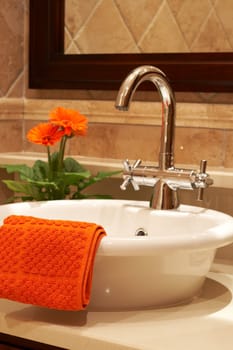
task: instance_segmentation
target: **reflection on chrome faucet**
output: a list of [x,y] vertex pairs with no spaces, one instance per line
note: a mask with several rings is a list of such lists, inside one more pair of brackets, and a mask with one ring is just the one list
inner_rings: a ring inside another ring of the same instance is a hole
[[158,91],[162,100],[162,112],[161,135],[159,156],[158,163],[158,167],[145,166],[141,165],[141,160],[137,160],[132,166],[127,159],[124,162],[124,173],[123,175],[124,181],[120,188],[124,191],[130,182],[135,190],[139,190],[140,185],[150,186],[154,187],[150,205],[153,209],[171,209],[179,207],[179,203],[177,189],[198,189],[198,193],[197,200],[203,200],[203,189],[211,185],[213,181],[206,172],[207,161],[202,159],[199,171],[187,169],[179,169],[174,167],[174,144],[175,128],[176,106],[175,98],[172,90],[164,73],[159,69],[153,66],[140,66],[132,71],[123,82],[119,90],[116,102],[116,109],[127,111],[132,98],[138,86],[145,81],[150,81],[154,84]]

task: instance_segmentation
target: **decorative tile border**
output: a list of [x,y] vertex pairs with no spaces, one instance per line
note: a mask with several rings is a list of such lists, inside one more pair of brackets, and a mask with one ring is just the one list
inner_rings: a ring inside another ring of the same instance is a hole
[[24,99],[20,98],[0,98],[0,120],[23,120],[24,114]]
[[[0,120],[47,120],[49,111],[58,106],[62,106],[69,108],[77,109],[88,117],[90,123],[122,124],[137,125],[161,125],[161,103],[157,102],[133,102],[128,112],[120,112],[115,109],[113,101],[103,101],[83,100],[79,101],[73,100],[58,100],[34,99],[12,98],[0,98]],[[225,129],[233,130],[233,105],[225,104],[219,104],[177,103],[177,112],[176,125],[179,127],[186,127],[218,129]]]
[[[55,100],[25,99],[24,108],[24,119],[29,120],[47,120],[49,111],[56,107],[61,105],[67,108],[77,109],[88,117],[90,123],[123,124],[148,125],[161,125],[161,103],[157,102],[133,102],[128,112],[121,112],[116,110],[113,101],[103,101],[83,100],[79,101],[73,100]],[[223,104],[219,105],[215,104],[181,103],[177,103],[177,114],[176,125],[179,127],[209,128],[228,129],[233,129],[233,105]]]

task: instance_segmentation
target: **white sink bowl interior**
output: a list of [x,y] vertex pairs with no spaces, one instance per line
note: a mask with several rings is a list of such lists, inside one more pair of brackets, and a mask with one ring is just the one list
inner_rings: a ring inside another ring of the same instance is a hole
[[[59,219],[94,222],[103,226],[107,234],[102,240],[98,249],[95,261],[91,299],[89,309],[124,309],[168,306],[189,301],[199,294],[215,255],[216,249],[233,242],[233,217],[216,211],[191,206],[181,205],[177,210],[153,210],[148,207],[148,202],[121,200],[61,200],[59,201],[37,202],[9,204],[1,206],[0,218],[1,224],[6,216],[13,215],[28,215],[42,218]],[[137,229],[142,229],[149,235],[145,236],[136,236]]]

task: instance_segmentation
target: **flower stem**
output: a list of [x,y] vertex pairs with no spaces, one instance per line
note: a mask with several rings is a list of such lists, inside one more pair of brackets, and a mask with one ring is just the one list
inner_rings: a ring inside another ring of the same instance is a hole
[[51,181],[52,179],[52,164],[51,157],[50,148],[51,147],[47,146],[47,150],[48,162],[48,180]]
[[58,170],[61,171],[63,167],[63,163],[65,151],[65,149],[67,138],[66,136],[63,136],[60,143],[59,155],[58,160]]

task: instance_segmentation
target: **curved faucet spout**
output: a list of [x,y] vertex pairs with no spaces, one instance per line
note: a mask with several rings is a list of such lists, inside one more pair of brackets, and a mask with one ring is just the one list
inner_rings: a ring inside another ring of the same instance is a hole
[[165,75],[162,71],[155,67],[145,65],[147,66],[141,66],[133,70],[126,78],[123,82],[119,90],[115,105],[117,109],[122,110],[128,110],[132,98],[137,88],[142,82],[146,81],[150,81],[154,84],[158,91],[162,101],[162,112],[161,135],[159,158],[159,167],[162,171],[173,167],[174,157],[174,147],[175,125],[176,110],[175,107],[175,98],[172,90]]
[[137,160],[132,166],[127,159],[124,163],[123,182],[120,188],[124,190],[130,182],[136,191],[139,189],[139,185],[153,186],[153,193],[150,202],[150,207],[154,209],[173,209],[179,207],[179,202],[177,193],[177,189],[198,189],[198,200],[202,200],[203,196],[203,190],[214,182],[206,172],[207,160],[202,160],[199,172],[189,169],[178,169],[174,167],[174,146],[176,107],[174,95],[165,74],[160,70],[153,66],[141,66],[132,71],[123,82],[119,90],[115,106],[121,110],[128,110],[132,98],[138,86],[145,81],[151,81],[157,89],[160,95],[162,102],[162,113],[161,134],[160,149],[159,154],[158,167],[153,167],[141,165],[141,159]]

